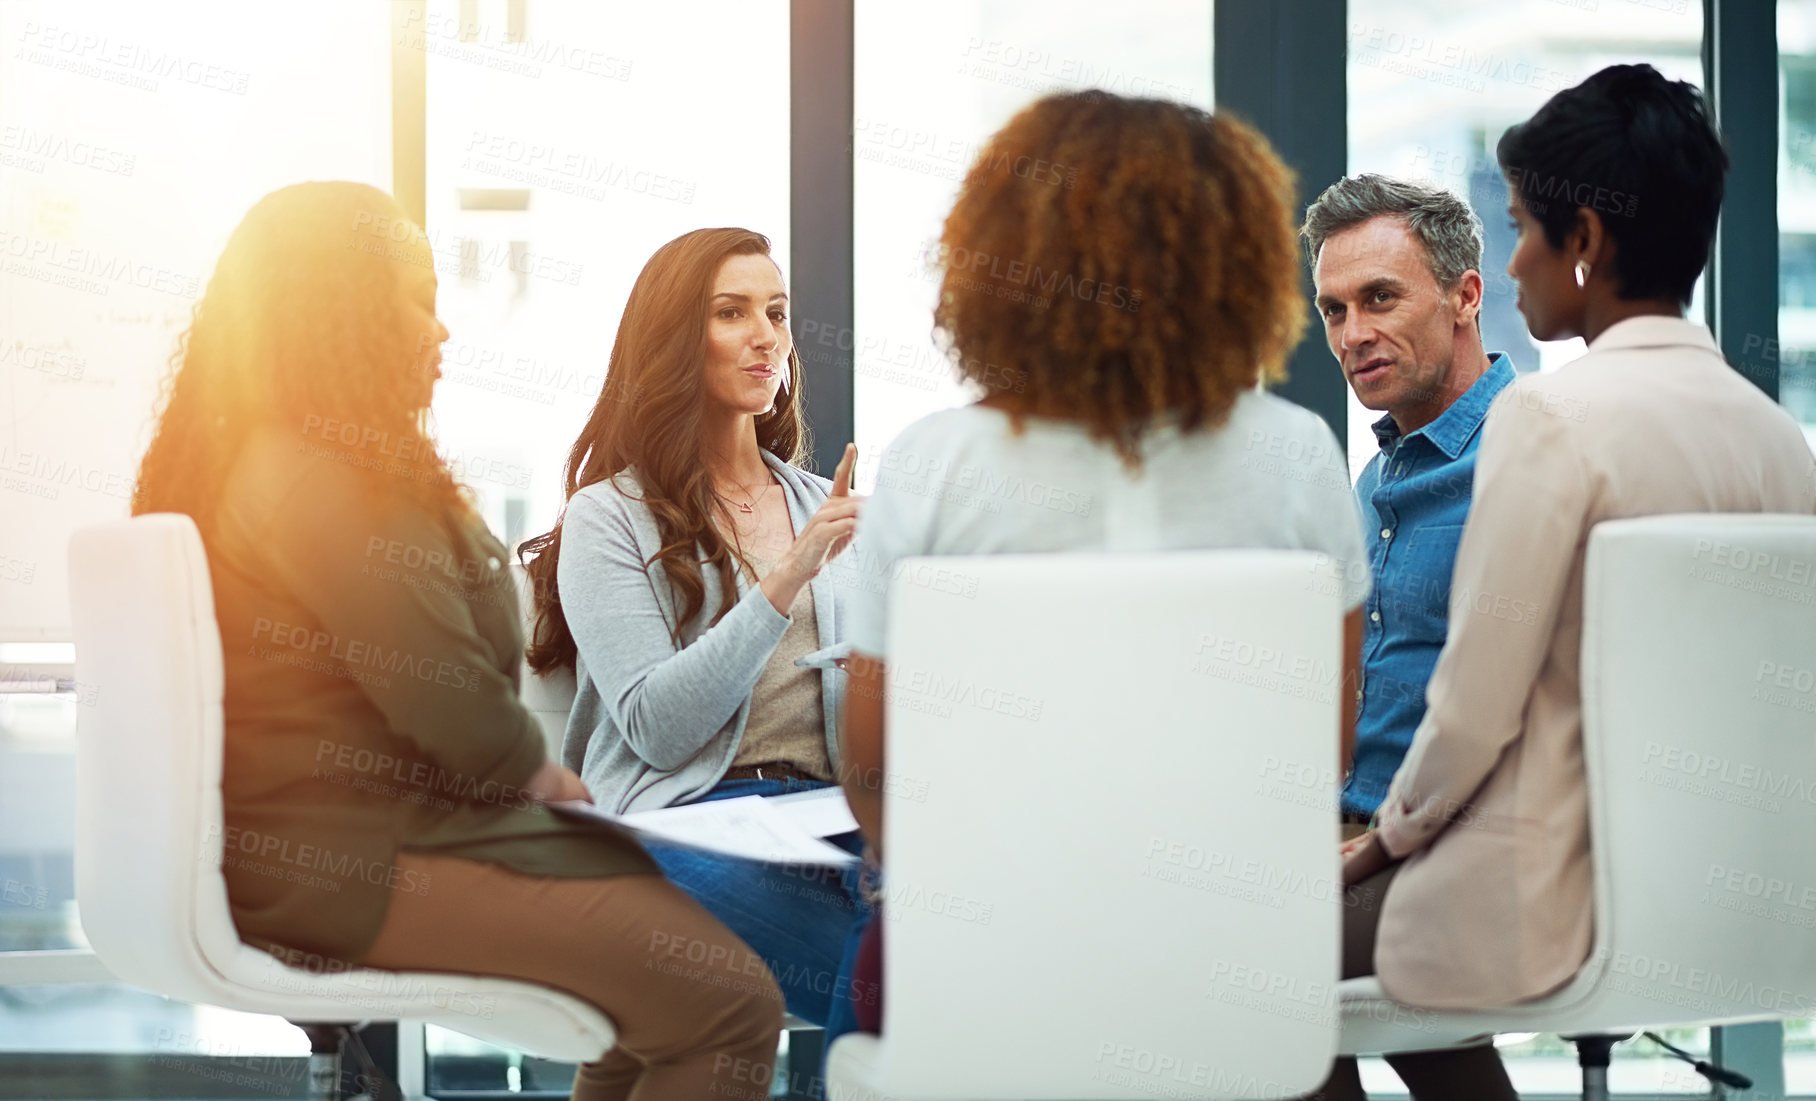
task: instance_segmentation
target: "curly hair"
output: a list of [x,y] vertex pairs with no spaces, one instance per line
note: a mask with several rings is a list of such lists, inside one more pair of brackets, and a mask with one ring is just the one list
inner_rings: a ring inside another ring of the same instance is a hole
[[[234,230],[170,360],[153,436],[141,463],[132,503],[133,515],[158,511],[190,514],[206,541],[212,535],[215,509],[235,458],[254,427],[275,425],[298,434],[329,423],[354,428],[355,439],[318,431],[310,443],[340,453],[377,498],[403,495],[421,500],[446,521],[467,513],[471,505],[434,446],[425,424],[423,401],[424,338],[404,322],[408,268],[434,264],[426,239],[390,196],[365,184],[312,181],[280,189],[257,201]],[[372,465],[366,453],[379,440],[391,461]]]
[[[746,228],[695,229],[661,246],[644,266],[630,292],[610,354],[605,382],[588,420],[569,453],[565,471],[565,498],[633,467],[644,502],[654,513],[662,545],[644,567],[660,566],[682,603],[678,621],[670,629],[678,643],[683,626],[702,613],[705,600],[704,568],[716,569],[726,603],[712,613],[714,623],[730,609],[736,593],[734,570],[744,556],[721,532],[734,528],[724,500],[714,490],[704,456],[703,415],[706,403],[704,372],[713,282],[725,260],[735,255],[771,255],[770,239]],[[575,665],[577,648],[561,605],[557,577],[564,521],[559,518],[553,530],[520,543],[518,553],[531,579],[536,621],[526,656],[536,673]],[[787,463],[797,464],[811,446],[802,415],[803,388],[798,356],[791,344],[786,367],[790,384],[770,412],[756,418],[757,445]]]
[[1304,331],[1307,311],[1295,262],[1294,178],[1259,134],[1240,122],[1177,103],[1090,91],[1045,97],[1022,110],[984,146],[966,177],[940,237],[941,284],[934,331],[963,378],[984,389],[988,403],[1009,413],[1017,432],[1027,414],[1080,421],[1135,467],[1140,436],[1165,416],[1187,430],[1221,424],[1242,390],[1285,378],[1284,361]]

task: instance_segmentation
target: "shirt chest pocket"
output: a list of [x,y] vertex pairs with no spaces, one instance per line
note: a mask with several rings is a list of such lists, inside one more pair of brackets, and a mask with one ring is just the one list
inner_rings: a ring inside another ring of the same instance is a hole
[[1383,603],[1388,605],[1389,629],[1396,629],[1411,641],[1442,644],[1446,637],[1452,575],[1458,547],[1464,528],[1460,525],[1424,525],[1412,531],[1401,548],[1391,555],[1386,574],[1389,584],[1384,586]]

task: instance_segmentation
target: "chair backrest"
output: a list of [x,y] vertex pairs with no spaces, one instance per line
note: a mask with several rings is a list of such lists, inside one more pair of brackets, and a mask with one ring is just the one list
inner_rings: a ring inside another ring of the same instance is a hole
[[893,581],[887,675],[886,1006],[878,1084],[902,1097],[1287,1097],[1314,1088],[1327,1073],[1336,1042],[1339,896],[1335,817],[1341,611],[1329,560],[1307,552],[1218,551],[1169,554],[1003,556],[909,560]]
[[1582,660],[1585,762],[1590,781],[1597,913],[1596,950],[1564,1000],[1583,997],[1576,1015],[1600,1027],[1816,1016],[1816,518],[1778,514],[1666,515],[1602,523],[1593,530],[1587,552]]
[[187,515],[157,514],[83,528],[70,539],[69,584],[78,681],[93,687],[92,704],[78,708],[76,884],[81,923],[100,960],[121,979],[172,997],[211,1000],[206,945],[238,947],[221,873],[222,811],[223,663],[208,567],[199,533]]

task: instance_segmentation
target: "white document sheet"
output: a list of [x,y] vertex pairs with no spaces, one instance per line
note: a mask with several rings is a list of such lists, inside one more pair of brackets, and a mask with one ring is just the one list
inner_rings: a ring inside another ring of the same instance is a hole
[[858,825],[841,788],[836,786],[793,794],[766,797],[767,802],[786,813],[804,830],[812,836],[825,838],[856,831]]
[[549,803],[550,809],[572,817],[612,822],[645,839],[771,863],[822,866],[842,866],[856,863],[859,858],[822,840],[800,825],[792,814],[772,805],[771,801],[757,795],[685,805],[625,815],[613,815],[591,804],[577,801]]

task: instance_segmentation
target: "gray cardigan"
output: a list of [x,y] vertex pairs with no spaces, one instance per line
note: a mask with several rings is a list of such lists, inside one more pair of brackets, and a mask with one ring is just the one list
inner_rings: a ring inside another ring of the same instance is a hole
[[[663,542],[632,470],[576,491],[566,508],[558,570],[560,600],[577,646],[577,693],[565,733],[561,760],[581,776],[600,808],[619,813],[655,809],[696,799],[716,784],[729,767],[746,727],[753,689],[791,620],[776,611],[761,590],[736,575],[739,600],[715,626],[705,627],[723,600],[716,570],[705,570],[705,610],[684,629],[679,650],[670,637],[679,602],[661,564],[644,568]],[[831,482],[761,453],[781,483],[795,532],[801,531],[829,494]],[[843,639],[844,604],[836,593],[849,569],[843,554],[810,583],[822,649]],[[822,673],[827,750],[836,770],[839,760],[837,732],[846,675]]]

